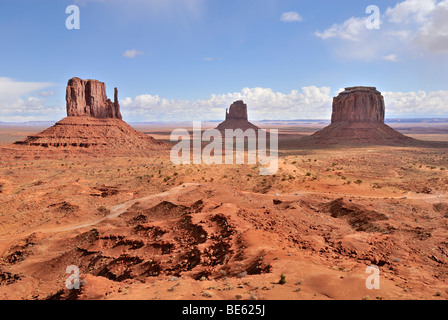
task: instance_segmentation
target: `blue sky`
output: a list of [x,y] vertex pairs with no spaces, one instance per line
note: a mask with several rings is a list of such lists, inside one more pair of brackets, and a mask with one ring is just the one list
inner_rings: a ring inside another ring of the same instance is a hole
[[[295,0],[84,0],[1,0],[0,12],[0,121],[57,120],[65,115],[65,88],[68,78],[75,77],[97,79],[106,83],[109,97],[113,97],[113,87],[118,87],[123,116],[127,121],[161,121],[221,119],[227,106],[236,99],[245,99],[252,119],[285,119],[328,118],[331,111],[331,99],[341,88],[357,85],[375,86],[385,94],[389,117],[448,117],[448,26],[448,0],[363,1],[359,0]],[[380,9],[380,30],[365,28],[366,7],[373,4]],[[66,7],[73,4],[80,8],[80,30],[66,29]]]

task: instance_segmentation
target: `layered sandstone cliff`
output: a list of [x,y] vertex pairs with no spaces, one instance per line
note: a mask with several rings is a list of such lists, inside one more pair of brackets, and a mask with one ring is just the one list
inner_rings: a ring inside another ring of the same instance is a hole
[[384,99],[380,92],[373,87],[351,87],[346,89],[333,99],[333,104],[332,123],[344,121],[375,123],[384,123],[385,113],[385,104]]
[[114,90],[114,102],[107,98],[105,83],[95,80],[84,80],[75,77],[69,80],[66,89],[66,102],[67,116],[88,116],[101,119],[109,118],[122,119],[120,108],[118,101],[118,91],[116,87]]

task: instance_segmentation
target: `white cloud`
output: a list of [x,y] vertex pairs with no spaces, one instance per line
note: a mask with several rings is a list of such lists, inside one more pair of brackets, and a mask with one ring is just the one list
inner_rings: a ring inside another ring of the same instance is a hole
[[46,99],[34,97],[29,97],[25,99],[20,98],[12,102],[4,101],[0,101],[0,122],[12,122],[35,121],[57,120],[65,117],[65,107],[59,106],[50,106],[46,105]]
[[425,91],[409,92],[383,92],[385,99],[387,116],[390,117],[448,117],[448,91],[435,91],[427,93]]
[[448,0],[443,1],[437,4],[437,5],[431,13],[430,17],[422,26],[419,30],[415,38],[415,43],[419,44],[429,52],[440,53],[448,53]]
[[21,96],[49,87],[56,85],[49,82],[26,82],[16,81],[12,79],[4,77],[0,77],[0,101],[11,100],[17,99]]
[[295,22],[300,22],[304,20],[298,12],[291,11],[293,12],[287,12],[283,13],[280,19],[283,22],[288,22],[286,23]]
[[153,121],[158,120],[173,121],[214,120],[224,119],[226,109],[236,100],[243,100],[248,106],[249,117],[253,120],[274,119],[317,119],[330,117],[331,111],[331,89],[327,87],[317,88],[315,85],[286,93],[276,92],[269,88],[245,88],[238,92],[223,94],[213,94],[208,99],[200,100],[172,100],[163,98],[157,95],[142,95],[132,98],[128,97],[120,101],[122,114],[130,121]]
[[383,56],[383,60],[389,61],[392,62],[397,62],[398,60],[397,56],[394,54],[389,54],[391,55]]
[[347,40],[358,41],[361,39],[361,36],[366,29],[365,22],[365,18],[357,18],[353,17],[340,24],[334,24],[328,29],[323,32],[316,32],[315,35],[323,39],[338,38]]
[[123,54],[124,57],[132,59],[136,57],[138,55],[140,55],[145,54],[141,51],[139,51],[135,49],[131,49],[133,50],[126,50]]
[[[197,100],[168,99],[155,95],[146,94],[137,96],[133,98],[127,97],[120,101],[122,113],[126,121],[190,121],[223,120],[225,116],[225,111],[235,100],[243,100],[248,106],[249,120],[256,120],[321,119],[330,119],[332,98],[344,89],[334,90],[328,87],[306,86],[298,90],[293,90],[288,93],[276,92],[269,88],[244,88],[240,91],[224,94],[212,94],[209,98]],[[448,91],[441,90],[430,92],[421,91],[409,92],[383,92],[386,104],[386,114],[388,118],[448,117]],[[4,122],[13,121],[35,121],[58,120],[66,116],[64,103],[57,105],[49,105],[45,98],[30,96],[9,101],[0,100],[0,121]]]
[[412,34],[411,33],[409,30],[395,30],[391,31],[386,31],[385,34],[386,36],[390,36],[390,37],[399,39],[400,40],[409,40]]
[[424,53],[433,53],[444,54],[448,53],[448,8],[448,0],[405,0],[397,3],[394,7],[388,8],[381,18],[381,30],[371,30],[367,29],[365,22],[368,17],[352,17],[339,24],[334,24],[322,32],[318,31],[314,34],[324,40],[337,39],[332,44],[336,54],[347,59],[357,59],[367,61],[389,58],[390,62],[396,59],[389,52],[393,52],[403,60],[417,56],[425,56]]
[[12,79],[4,77],[0,77],[0,122],[16,121],[43,120],[53,119],[52,115],[58,116],[64,113],[62,111],[66,108],[54,107],[50,107],[46,105],[46,100],[42,97],[53,95],[54,91],[44,91],[39,93],[39,97],[29,96],[33,93],[49,87],[55,86],[55,83],[45,82],[28,82],[16,81]]
[[427,19],[429,14],[435,9],[436,5],[436,0],[407,0],[400,2],[393,8],[388,8],[385,14],[389,17],[389,21],[395,23],[408,23],[413,22],[424,23]]
[[[269,88],[245,88],[238,92],[223,94],[213,94],[208,99],[198,100],[172,100],[163,98],[157,95],[146,94],[132,98],[128,97],[120,101],[122,113],[127,121],[195,121],[218,120],[224,119],[226,109],[236,100],[243,100],[248,106],[249,120],[324,119],[330,119],[333,95],[337,95],[342,89],[333,92],[329,87],[308,86],[298,90],[293,90],[288,93],[276,92]],[[427,117],[448,117],[448,91],[436,91],[432,92],[418,91],[416,92],[384,92],[387,117],[392,118]]]

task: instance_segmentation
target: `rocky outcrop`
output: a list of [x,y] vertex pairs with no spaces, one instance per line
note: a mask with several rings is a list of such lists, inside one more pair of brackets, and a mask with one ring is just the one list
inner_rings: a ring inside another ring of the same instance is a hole
[[252,129],[257,132],[260,128],[259,128],[248,121],[248,117],[247,106],[244,102],[240,100],[241,101],[236,101],[231,105],[229,109],[226,110],[226,120],[219,125],[216,129],[223,131],[227,129],[235,130],[237,129],[241,129],[244,131],[248,129]]
[[374,87],[351,87],[346,89],[333,99],[333,104],[332,123],[347,121],[356,122],[379,123],[384,123],[385,113],[385,106],[384,99],[380,92]]
[[67,116],[88,116],[101,119],[109,118],[122,119],[120,108],[118,101],[118,91],[115,87],[114,98],[114,102],[107,98],[106,91],[106,87],[104,83],[96,80],[83,80],[79,78],[73,78],[68,81],[66,92],[66,100]]

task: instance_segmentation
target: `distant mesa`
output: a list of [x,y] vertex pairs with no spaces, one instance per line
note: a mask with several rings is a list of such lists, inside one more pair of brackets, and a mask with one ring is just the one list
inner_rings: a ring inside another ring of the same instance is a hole
[[229,109],[226,109],[226,117],[225,121],[220,124],[216,129],[221,131],[225,131],[227,129],[233,129],[231,130],[241,129],[244,131],[251,129],[256,130],[256,134],[260,128],[254,125],[248,121],[248,116],[247,105],[243,101],[239,100],[234,102]]
[[385,124],[385,105],[384,98],[380,92],[374,87],[365,87],[360,86],[347,88],[333,99],[333,109],[331,123],[332,124],[308,137],[302,139],[298,144],[312,146],[329,146],[341,144],[369,144],[392,145],[400,145],[417,144],[421,141],[406,136],[402,134]]
[[53,126],[36,135],[28,136],[25,140],[16,142],[14,144],[26,149],[39,150],[43,149],[52,151],[61,150],[69,152],[84,151],[88,153],[92,151],[96,152],[102,150],[114,154],[131,154],[154,150],[168,149],[169,145],[134,129],[122,120],[118,98],[118,89],[114,89],[114,102],[107,98],[105,83],[95,80],[84,80],[77,78],[73,78],[68,81],[66,92],[66,101],[67,117],[58,122]]

